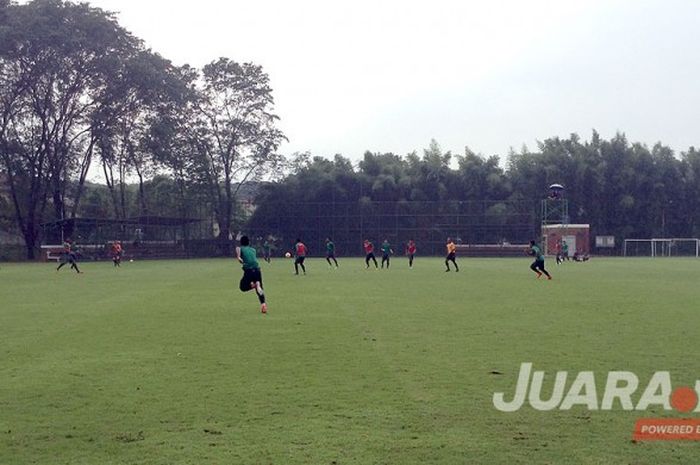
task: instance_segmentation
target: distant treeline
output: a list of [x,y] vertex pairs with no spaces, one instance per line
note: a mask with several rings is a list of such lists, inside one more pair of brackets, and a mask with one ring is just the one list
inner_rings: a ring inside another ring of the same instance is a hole
[[[623,238],[678,237],[700,237],[700,154],[694,147],[677,155],[668,147],[659,143],[650,148],[641,143],[630,143],[622,133],[604,141],[595,130],[588,142],[573,134],[565,139],[555,137],[539,142],[536,152],[525,148],[507,155],[504,164],[496,156],[482,157],[466,149],[464,154],[444,153],[435,141],[422,154],[414,153],[405,156],[367,152],[357,166],[338,154],[333,160],[303,155],[296,157],[294,173],[280,182],[264,185],[256,198],[257,208],[249,225],[259,233],[275,224],[275,218],[290,216],[292,210],[300,225],[317,223],[318,210],[302,205],[319,202],[329,205],[341,203],[435,201],[448,205],[454,201],[495,201],[490,207],[495,215],[501,201],[504,225],[512,215],[507,209],[526,201],[532,205],[531,230],[536,230],[539,220],[539,202],[548,195],[548,186],[554,183],[564,184],[571,223],[590,223],[592,235],[616,235],[619,244]],[[288,229],[271,233],[289,236],[297,233]],[[469,237],[470,224],[461,225],[461,233]],[[389,234],[393,226],[389,225],[380,234]]]
[[[119,25],[114,15],[86,4],[54,0],[15,1],[0,0],[0,225],[4,237],[22,236],[27,258],[33,258],[42,239],[42,223],[78,217],[124,218],[151,215],[207,218],[223,243],[242,230],[258,236],[273,234],[287,239],[313,224],[319,238],[327,228],[319,222],[321,203],[327,211],[342,203],[379,235],[391,230],[431,230],[431,238],[453,229],[474,242],[519,231],[529,235],[538,225],[537,211],[523,212],[522,205],[537,205],[551,183],[563,183],[570,203],[570,222],[591,223],[592,233],[628,237],[700,236],[700,157],[693,147],[679,154],[660,144],[650,148],[618,135],[607,141],[594,132],[589,142],[576,137],[546,139],[533,151],[525,149],[501,159],[480,156],[467,150],[462,154],[443,153],[435,141],[421,154],[406,155],[366,153],[358,165],[339,155],[330,160],[305,154],[286,159],[277,150],[286,137],[278,128],[269,78],[259,65],[218,58],[200,69],[172,64]],[[394,225],[377,224],[370,218],[382,216],[371,203],[382,202],[420,214],[420,209],[440,210],[441,217],[433,222],[428,216],[398,225],[398,209]],[[479,215],[498,226],[482,234],[463,222],[449,223],[450,214],[458,219]],[[486,201],[477,213],[449,202]],[[97,170],[104,176],[105,186],[89,184],[89,175]],[[293,223],[282,224],[279,218],[291,218]],[[246,202],[255,196],[255,208]],[[316,209],[302,206],[318,202]]]

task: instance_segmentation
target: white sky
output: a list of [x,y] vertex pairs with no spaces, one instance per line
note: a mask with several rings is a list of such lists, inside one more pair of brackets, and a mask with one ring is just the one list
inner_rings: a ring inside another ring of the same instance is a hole
[[310,151],[313,155],[331,156],[337,152],[357,161],[366,150],[404,154],[427,147],[432,137],[445,149],[461,154],[466,146],[485,155],[506,155],[510,146],[519,150],[523,143],[534,149],[536,141],[555,135],[566,137],[573,131],[588,139],[594,127],[606,138],[620,130],[631,140],[652,144],[660,140],[678,152],[700,145],[700,0],[588,0],[584,1],[506,0],[342,1],[324,0],[91,0],[90,4],[119,13],[120,23],[173,63],[200,66],[221,56],[262,65],[270,77],[281,126],[289,139],[281,152]]

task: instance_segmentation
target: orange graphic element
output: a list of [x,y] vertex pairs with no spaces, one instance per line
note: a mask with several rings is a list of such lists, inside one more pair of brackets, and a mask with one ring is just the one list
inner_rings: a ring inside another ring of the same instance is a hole
[[697,393],[689,387],[679,387],[672,392],[671,399],[671,406],[676,410],[683,413],[689,412],[694,409],[698,401]]
[[633,435],[633,439],[638,441],[661,440],[691,440],[700,441],[700,419],[652,419],[648,418],[637,420]]

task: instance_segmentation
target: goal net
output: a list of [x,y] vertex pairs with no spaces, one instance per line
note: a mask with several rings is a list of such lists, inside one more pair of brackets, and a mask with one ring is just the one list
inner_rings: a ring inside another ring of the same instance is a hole
[[667,238],[657,239],[625,239],[623,252],[624,256],[657,257],[681,257],[685,256],[692,257],[696,257],[700,256],[700,239],[694,238]]

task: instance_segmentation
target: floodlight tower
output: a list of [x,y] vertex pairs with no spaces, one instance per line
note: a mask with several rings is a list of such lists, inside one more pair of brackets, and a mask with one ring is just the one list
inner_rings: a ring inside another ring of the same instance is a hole
[[541,209],[542,243],[545,249],[547,248],[547,241],[544,235],[545,226],[556,224],[566,226],[569,222],[568,200],[564,196],[565,189],[563,185],[554,183],[548,187],[549,192],[546,198],[541,201]]

